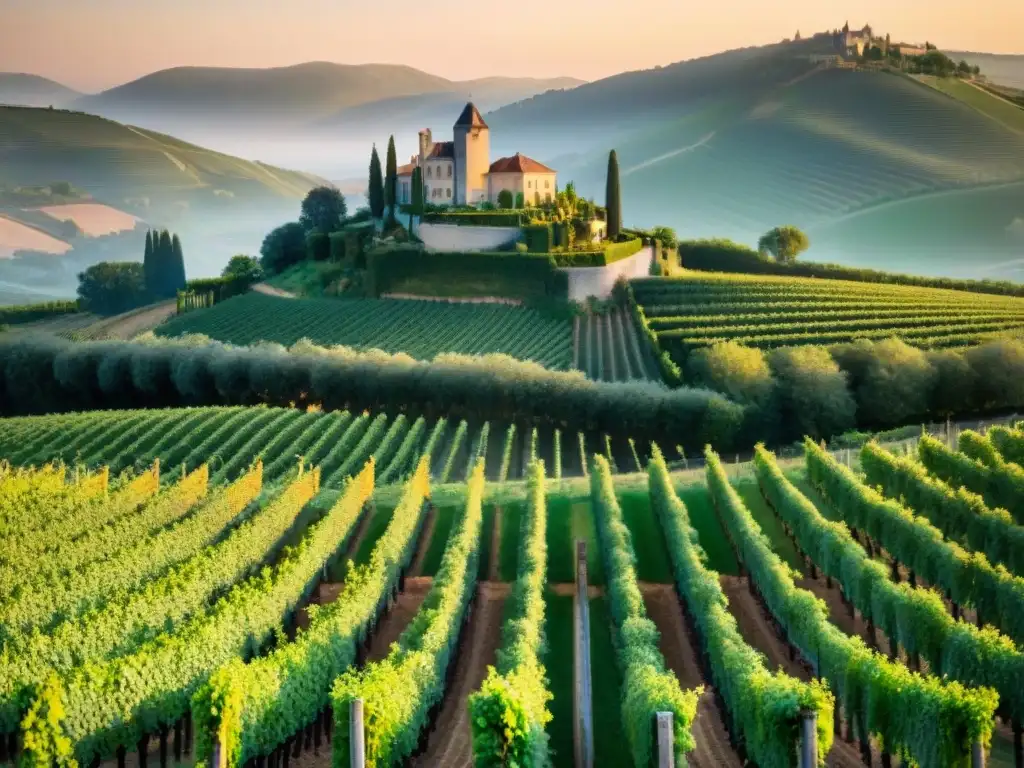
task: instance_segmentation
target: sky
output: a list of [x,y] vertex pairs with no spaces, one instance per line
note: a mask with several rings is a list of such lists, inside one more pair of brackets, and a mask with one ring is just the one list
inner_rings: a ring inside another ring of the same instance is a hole
[[627,70],[643,69],[739,47],[776,42],[799,31],[805,35],[849,23],[853,29],[870,22],[876,33],[889,32],[896,41],[934,43],[945,50],[1024,54],[1024,0],[904,0],[864,0],[842,3],[831,0],[697,0],[558,0],[551,4],[511,0],[201,0],[0,0],[0,72],[26,72],[48,77],[76,89],[92,92],[118,85],[157,70],[178,66],[273,67],[310,61],[405,64],[455,80],[498,75],[544,77],[569,76],[591,81]]

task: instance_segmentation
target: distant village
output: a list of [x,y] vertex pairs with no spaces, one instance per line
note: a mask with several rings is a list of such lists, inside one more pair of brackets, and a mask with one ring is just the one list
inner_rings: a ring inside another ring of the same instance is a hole
[[[929,43],[913,43],[892,41],[889,35],[877,36],[869,24],[860,29],[851,29],[847,21],[842,28],[819,32],[808,38],[802,36],[798,29],[793,39],[786,38],[782,43],[793,44],[802,43],[808,47],[807,57],[813,62],[851,69],[866,65],[908,67],[910,63],[937,48]],[[976,67],[974,72],[965,72],[960,74],[978,74]]]

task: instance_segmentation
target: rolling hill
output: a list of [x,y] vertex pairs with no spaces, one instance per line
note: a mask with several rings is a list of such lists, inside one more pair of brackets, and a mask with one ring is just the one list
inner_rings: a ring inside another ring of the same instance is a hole
[[522,150],[558,169],[561,183],[573,178],[580,193],[602,199],[609,148],[617,148],[627,220],[642,226],[665,224],[676,227],[682,237],[727,237],[750,243],[772,226],[792,223],[808,231],[813,245],[806,258],[917,273],[1019,279],[1024,233],[1024,112],[980,90],[958,82],[956,93],[943,92],[901,74],[817,68],[793,46],[778,45],[735,52],[586,84],[568,92],[542,95],[486,115],[496,154],[510,136]]
[[262,69],[182,67],[159,71],[95,95],[79,98],[74,105],[77,109],[163,130],[200,119],[208,125],[245,126],[249,132],[301,125],[335,115],[353,107],[404,97],[465,91],[497,106],[552,88],[573,86],[581,82],[564,77],[547,80],[528,78],[493,78],[456,82],[407,66],[383,64],[347,65],[324,62],[311,62],[292,66]]
[[[106,237],[89,237],[90,226],[83,226],[84,236],[53,240],[52,228],[35,219],[39,211],[0,210],[10,242],[0,242],[0,280],[59,295],[73,294],[77,271],[97,261],[135,259],[140,255],[144,226],[169,227],[183,238],[189,275],[195,277],[215,275],[234,252],[257,253],[266,231],[295,216],[301,199],[310,188],[325,182],[319,177],[246,160],[200,147],[169,136],[79,112],[21,107],[0,107],[0,188],[25,187],[63,181],[88,194],[91,203],[103,204],[141,219],[141,228]],[[28,247],[45,236],[49,232],[45,253],[10,259],[10,250]],[[75,211],[48,210],[51,225],[66,214],[70,218]],[[65,256],[51,256],[66,251],[61,240],[74,246]]]
[[[45,184],[56,180],[69,181],[98,200],[118,207],[151,208],[164,204],[193,203],[225,204],[231,200],[252,201],[297,199],[321,180],[314,176],[241,159],[193,145],[173,137],[80,112],[3,106],[0,110],[0,184],[11,186]],[[150,204],[142,206],[142,198],[148,198]]]
[[10,105],[46,107],[50,106],[59,107],[64,106],[81,97],[81,93],[49,79],[36,75],[21,73],[0,73],[0,105]]

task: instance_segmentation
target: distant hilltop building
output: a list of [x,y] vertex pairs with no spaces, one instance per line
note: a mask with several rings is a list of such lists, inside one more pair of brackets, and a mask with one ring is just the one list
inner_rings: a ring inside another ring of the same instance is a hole
[[498,194],[507,189],[514,198],[521,192],[526,202],[535,203],[551,200],[555,194],[557,178],[555,170],[519,153],[490,162],[489,129],[476,107],[470,101],[453,126],[453,141],[434,142],[430,128],[419,131],[419,154],[411,157],[409,163],[398,168],[398,203],[412,202],[412,176],[415,168],[421,167],[425,201],[437,205],[469,205],[487,201],[497,204]]
[[845,55],[852,56],[862,56],[865,48],[869,47],[872,41],[872,29],[869,25],[865,25],[862,29],[857,31],[851,30],[847,22],[839,33],[834,36],[834,43],[836,48]]

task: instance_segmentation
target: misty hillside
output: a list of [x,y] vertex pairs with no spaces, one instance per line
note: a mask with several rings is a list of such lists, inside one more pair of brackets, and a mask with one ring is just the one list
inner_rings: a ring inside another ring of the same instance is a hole
[[36,75],[20,73],[0,73],[0,105],[9,105],[43,107],[62,107],[82,96],[82,94],[55,81]]
[[[498,105],[554,86],[543,80],[496,78],[458,83],[407,66],[383,64],[347,65],[324,62],[311,62],[288,67],[262,69],[182,67],[160,71],[92,96],[83,97],[74,104],[77,109],[160,129],[189,121],[201,120],[206,123],[243,126],[253,130],[308,123],[369,102],[433,93],[479,90],[481,96],[492,93]],[[566,79],[550,81],[565,83]]]
[[962,274],[1020,279],[1024,263],[1024,113],[967,84],[950,90],[963,100],[902,74],[821,69],[795,54],[799,46],[778,45],[733,52],[590,83],[564,93],[545,94],[485,115],[492,130],[492,154],[518,149],[558,169],[560,183],[574,179],[581,193],[603,199],[608,150],[618,150],[626,219],[639,225],[667,224],[676,227],[682,237],[728,237],[752,244],[771,226],[795,223],[812,235],[810,258],[932,274]]
[[101,117],[70,111],[0,106],[0,183],[9,186],[42,185],[54,181],[67,181],[103,201],[119,207],[130,206],[147,197],[152,205],[162,201],[201,202],[250,201],[272,199],[299,199],[319,181],[316,177],[248,161],[196,146],[162,134],[121,124]]
[[453,82],[450,90],[382,99],[349,107],[316,122],[312,127],[317,130],[343,132],[347,139],[380,134],[415,132],[424,126],[443,131],[451,128],[467,101],[471,101],[482,111],[494,110],[511,103],[551,90],[565,90],[577,87],[583,82],[572,78],[537,79],[533,78],[488,78],[474,81]]

